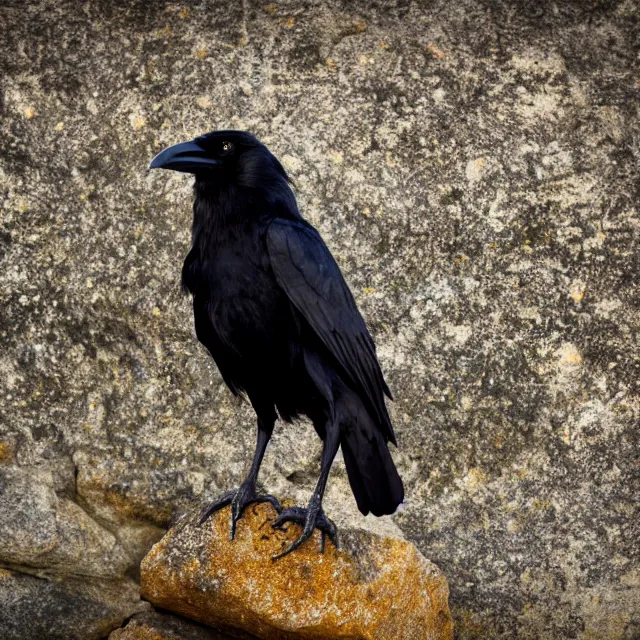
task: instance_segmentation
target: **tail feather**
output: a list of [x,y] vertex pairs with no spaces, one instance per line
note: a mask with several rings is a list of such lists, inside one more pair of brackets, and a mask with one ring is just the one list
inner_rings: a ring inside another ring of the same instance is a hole
[[360,511],[365,515],[370,512],[377,516],[393,514],[404,498],[403,484],[391,457],[387,444],[381,430],[371,417],[362,402],[355,393],[348,391],[336,401],[336,416],[339,422],[341,431],[341,447],[350,484]]

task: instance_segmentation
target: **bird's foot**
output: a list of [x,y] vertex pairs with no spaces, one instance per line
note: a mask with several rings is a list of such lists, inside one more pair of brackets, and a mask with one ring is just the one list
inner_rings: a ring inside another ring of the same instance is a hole
[[299,547],[310,538],[316,528],[321,531],[321,552],[324,553],[326,538],[328,537],[337,549],[338,547],[337,534],[337,530],[335,525],[323,512],[320,500],[314,497],[310,502],[308,508],[304,508],[296,506],[283,509],[277,519],[272,523],[272,527],[282,529],[285,522],[293,522],[302,525],[303,531],[299,538],[294,541],[286,550],[272,557],[274,561],[290,553]]
[[276,497],[267,494],[257,495],[255,488],[255,483],[250,481],[246,481],[236,490],[231,490],[209,505],[202,511],[199,522],[200,525],[207,520],[211,515],[230,504],[231,506],[230,540],[234,540],[236,529],[236,525],[247,506],[253,503],[263,503],[268,502],[273,506],[278,514],[282,513],[282,508]]

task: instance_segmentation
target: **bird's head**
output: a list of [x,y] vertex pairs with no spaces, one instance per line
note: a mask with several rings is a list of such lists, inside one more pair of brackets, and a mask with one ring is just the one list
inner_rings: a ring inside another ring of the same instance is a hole
[[270,189],[282,182],[288,183],[289,179],[280,162],[255,136],[247,132],[230,130],[209,132],[190,141],[174,145],[163,150],[152,159],[149,169],[159,168],[194,174],[197,181],[222,186],[233,184],[237,186]]

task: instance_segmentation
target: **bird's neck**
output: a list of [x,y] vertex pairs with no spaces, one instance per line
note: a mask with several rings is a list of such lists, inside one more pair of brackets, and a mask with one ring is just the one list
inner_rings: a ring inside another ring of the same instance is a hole
[[193,224],[192,230],[194,242],[198,238],[207,241],[217,235],[217,231],[238,225],[247,216],[247,212],[251,210],[250,204],[234,185],[226,185],[222,187],[210,184],[204,185],[196,181],[194,189]]
[[196,180],[194,191],[193,240],[199,239],[204,242],[209,243],[226,230],[234,227],[250,225],[269,217],[300,218],[295,199],[287,184],[286,191],[279,189],[265,190],[245,187],[234,183],[220,184]]

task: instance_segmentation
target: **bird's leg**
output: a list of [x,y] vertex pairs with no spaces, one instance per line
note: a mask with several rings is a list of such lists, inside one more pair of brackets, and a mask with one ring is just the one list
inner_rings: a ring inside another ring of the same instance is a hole
[[321,530],[321,552],[324,552],[326,537],[330,539],[337,548],[337,530],[333,522],[327,518],[322,509],[322,501],[331,467],[339,446],[339,431],[337,425],[328,422],[326,430],[326,435],[323,445],[320,476],[313,494],[306,509],[299,507],[291,507],[283,509],[278,517],[272,525],[280,529],[285,522],[294,522],[302,525],[303,529],[301,536],[290,545],[287,549],[273,557],[274,561],[292,552],[310,538],[315,528]]
[[234,539],[237,522],[241,517],[246,507],[252,503],[260,503],[269,502],[279,514],[282,510],[279,500],[269,494],[261,495],[256,494],[256,481],[266,447],[273,431],[273,422],[268,423],[259,419],[256,449],[249,474],[237,490],[230,491],[204,509],[200,518],[200,525],[213,514],[227,505],[231,505],[231,516],[230,539]]

